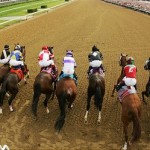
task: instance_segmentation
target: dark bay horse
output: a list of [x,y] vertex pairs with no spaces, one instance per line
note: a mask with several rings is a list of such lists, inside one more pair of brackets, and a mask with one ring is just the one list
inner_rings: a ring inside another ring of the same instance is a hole
[[77,89],[74,79],[73,79],[69,77],[65,77],[61,79],[57,82],[56,89],[56,94],[58,101],[60,110],[60,114],[55,124],[55,128],[58,133],[62,128],[65,122],[66,112],[66,107],[68,104],[68,108],[72,108],[74,106],[72,105],[76,97],[77,93]]
[[114,97],[114,95],[116,87],[121,81],[123,77],[123,70],[126,65],[127,64],[126,59],[128,55],[124,54],[121,53],[120,57],[119,64],[122,68],[121,71],[119,78],[117,80],[117,84],[115,84],[113,89],[112,92],[111,96]]
[[[2,86],[0,92],[0,114],[2,114],[2,109],[4,97],[7,92],[9,92],[10,96],[8,100],[8,104],[9,104],[10,111],[13,111],[13,108],[11,104],[12,104],[13,98],[14,100],[19,90],[19,86],[18,85],[21,80],[25,79],[26,82],[25,76],[23,74],[21,69],[15,70],[12,68],[8,74],[6,74],[2,83]],[[24,70],[24,71],[28,71],[26,67]],[[24,66],[27,67],[27,65]]]
[[[128,146],[131,145],[139,139],[140,139],[141,135],[140,117],[141,115],[141,102],[137,94],[136,93],[134,94],[130,94],[128,95],[124,98],[123,99],[121,103],[122,109],[122,114],[121,118],[123,123],[123,129],[125,137],[125,141],[124,145],[122,149],[125,150],[127,150]],[[132,136],[130,141],[128,141],[128,127],[131,122],[133,123],[133,129]]]
[[149,79],[146,85],[146,90],[144,91],[142,91],[142,99],[145,104],[147,104],[147,102],[145,100],[144,96],[149,97],[150,97],[150,70],[149,73]]
[[1,84],[3,80],[7,73],[8,74],[10,70],[10,68],[9,64],[5,64],[1,66],[0,69],[0,84]]
[[86,113],[84,118],[84,122],[86,123],[88,122],[87,120],[88,114],[90,107],[90,102],[93,95],[94,97],[94,103],[98,110],[99,114],[98,113],[98,118],[97,123],[100,124],[101,118],[101,112],[103,100],[103,98],[105,94],[105,81],[103,77],[98,73],[97,72],[92,74],[89,77],[89,83],[87,93],[87,104]]
[[[56,87],[56,83],[57,82],[53,82],[53,78],[52,78],[51,74],[50,74],[46,72],[41,72],[36,76],[33,87],[34,92],[33,96],[32,109],[33,114],[36,120],[37,116],[37,107],[40,95],[43,94],[47,95],[46,96],[45,100],[44,101],[44,105],[46,109],[46,112],[49,113],[49,110],[47,105],[49,98],[50,100],[51,94],[52,96],[52,100],[54,97],[54,95]],[[54,85],[52,84],[54,83]]]

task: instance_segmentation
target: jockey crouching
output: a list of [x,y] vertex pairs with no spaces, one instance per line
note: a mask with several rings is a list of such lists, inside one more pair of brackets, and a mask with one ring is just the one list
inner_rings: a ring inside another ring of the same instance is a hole
[[50,73],[52,76],[55,83],[57,78],[57,73],[58,71],[56,65],[54,63],[54,54],[51,54],[48,47],[47,46],[43,46],[42,49],[42,50],[39,54],[39,59],[38,57],[39,63],[40,68],[41,66],[41,70],[39,71],[44,71],[49,72],[47,71],[46,70],[50,69],[52,70],[48,73]]
[[6,44],[4,47],[4,51],[3,49],[0,59],[0,63],[5,64],[3,65],[8,64],[9,64],[10,56],[11,53],[9,49],[9,45]]
[[[17,45],[14,49],[14,51],[12,51],[10,58],[9,65],[10,63],[10,66],[17,70],[17,69],[21,69],[23,74],[24,75],[25,75],[25,71],[23,59],[22,54],[20,51],[20,46]],[[26,79],[24,77],[24,79],[26,83]]]
[[129,88],[131,88],[131,86],[134,86],[137,91],[136,82],[137,82],[136,77],[137,68],[134,64],[134,60],[133,57],[128,57],[127,60],[127,64],[124,68],[123,73],[123,78],[121,82],[121,83],[118,84],[116,88],[117,92],[118,91],[123,87],[121,86],[125,86],[125,85]]
[[67,50],[66,53],[66,55],[63,60],[63,68],[59,76],[59,79],[58,80],[61,78],[68,76],[70,77],[73,76],[73,78],[75,81],[75,82],[77,86],[77,82],[78,78],[75,72],[75,68],[77,67],[75,59],[73,57],[73,50]]
[[104,78],[105,74],[104,75],[105,70],[104,67],[102,63],[103,58],[102,54],[96,46],[95,45],[92,47],[92,51],[88,56],[89,63],[90,63],[88,71],[87,70],[88,76],[93,73],[97,72],[100,73]]

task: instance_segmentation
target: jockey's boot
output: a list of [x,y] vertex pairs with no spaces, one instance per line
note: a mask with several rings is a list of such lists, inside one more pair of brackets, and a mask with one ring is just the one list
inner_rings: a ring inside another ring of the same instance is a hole
[[21,68],[23,75],[26,75],[25,68],[24,66],[21,66]]
[[126,84],[123,82],[119,83],[116,87],[116,91],[118,92],[122,87],[123,86]]
[[137,92],[137,85],[135,83],[134,87]]
[[101,66],[100,66],[104,73],[105,72],[106,72],[105,68],[102,63]]
[[77,87],[77,85],[78,77],[74,71],[73,78],[75,79],[75,83]]

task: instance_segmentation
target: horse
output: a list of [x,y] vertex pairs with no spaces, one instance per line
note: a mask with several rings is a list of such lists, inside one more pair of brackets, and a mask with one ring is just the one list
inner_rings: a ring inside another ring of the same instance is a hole
[[105,81],[103,76],[97,72],[94,73],[89,76],[89,83],[87,91],[87,102],[86,113],[84,117],[84,123],[86,124],[88,123],[87,119],[89,110],[90,108],[90,104],[92,96],[94,96],[94,103],[98,110],[99,111],[97,123],[100,124],[101,118],[101,112],[103,100],[105,93]]
[[111,96],[114,97],[114,95],[116,87],[121,81],[123,77],[123,70],[127,63],[126,64],[126,59],[128,55],[124,54],[121,53],[119,63],[120,66],[122,67],[120,76],[119,77],[117,80],[117,84],[115,84],[113,89],[112,92]]
[[1,66],[0,69],[0,84],[3,82],[4,78],[6,75],[7,74],[9,73],[10,69],[10,68],[9,64],[5,64]]
[[[121,119],[123,123],[123,130],[125,138],[125,142],[123,148],[121,149],[126,150],[127,150],[128,146],[132,145],[132,144],[140,139],[141,135],[141,127],[140,123],[141,109],[141,102],[137,94],[138,93],[132,93],[134,94],[129,94],[124,97],[120,103],[121,103],[122,108],[122,112]],[[133,126],[132,137],[130,141],[128,141],[128,127],[131,122],[133,122]]]
[[[40,95],[45,93],[46,97],[44,101],[44,105],[46,109],[46,112],[49,113],[49,110],[47,105],[49,98],[50,100],[50,98],[52,94],[52,98],[53,100],[56,88],[56,80],[55,82],[52,76],[53,75],[45,71],[41,71],[36,77],[33,85],[34,94],[33,95],[32,108],[32,112],[34,116],[35,120],[37,117],[37,107]],[[58,71],[56,71],[56,78],[58,75]],[[54,86],[53,84],[54,82]]]
[[[145,104],[147,104],[147,102],[145,100],[144,96],[149,97],[150,97],[150,74],[149,75],[149,79],[146,85],[146,90],[144,91],[142,91],[142,99]],[[150,73],[150,71],[148,72]]]
[[69,109],[70,109],[73,107],[73,103],[76,98],[77,93],[77,89],[74,79],[71,78],[67,76],[62,78],[57,82],[56,89],[56,95],[59,105],[60,110],[60,114],[55,124],[55,130],[59,133],[62,128],[65,122],[66,112],[66,106],[67,104]]
[[[8,100],[9,108],[11,112],[14,111],[14,110],[11,104],[12,104],[13,98],[14,100],[19,90],[19,86],[18,88],[19,82],[23,79],[25,79],[25,83],[26,85],[26,80],[24,75],[21,69],[18,69],[16,70],[12,67],[9,73],[5,75],[7,76],[4,77],[3,83],[2,81],[2,86],[0,92],[0,114],[2,114],[2,109],[4,97],[7,92],[9,92],[10,95]],[[25,75],[29,70],[27,69],[27,65],[25,65],[25,70],[24,68]]]

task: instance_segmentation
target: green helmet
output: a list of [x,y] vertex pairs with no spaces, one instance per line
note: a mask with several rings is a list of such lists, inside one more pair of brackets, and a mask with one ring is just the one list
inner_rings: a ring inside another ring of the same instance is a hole
[[128,57],[127,59],[127,63],[130,64],[134,64],[134,58],[132,57]]

